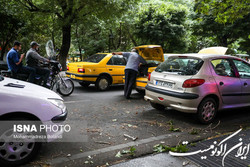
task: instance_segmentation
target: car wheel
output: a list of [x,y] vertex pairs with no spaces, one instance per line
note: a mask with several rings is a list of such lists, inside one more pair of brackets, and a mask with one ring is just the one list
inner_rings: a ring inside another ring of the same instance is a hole
[[88,83],[83,82],[79,82],[80,85],[85,88],[88,88],[90,84]]
[[[13,139],[14,132],[13,134],[13,125],[9,125],[5,126],[1,126],[0,135],[0,164],[6,167],[10,167],[19,166],[23,164],[27,163],[33,159],[38,153],[40,149],[42,144],[41,142],[37,142],[36,139],[32,138],[28,139],[29,138],[14,140],[16,141],[11,141],[11,139]],[[18,119],[13,119],[16,120]]]
[[145,90],[137,89],[135,90],[140,94],[144,95],[145,94]]
[[163,105],[156,103],[150,102],[151,106],[156,109],[159,110],[164,110],[166,107]]
[[212,98],[207,98],[203,100],[200,104],[198,108],[198,111],[197,112],[199,121],[204,124],[208,124],[212,122],[214,119],[217,113],[217,109],[218,109],[216,101]]
[[[57,89],[58,93],[64,96],[68,96],[72,94],[74,90],[74,84],[72,80],[68,78],[67,79],[63,79],[63,81],[62,80],[58,82],[57,83]],[[64,83],[62,82],[64,81]]]
[[111,82],[110,83],[110,79],[105,76],[102,76],[98,78],[95,85],[98,90],[103,91],[108,90],[110,86]]

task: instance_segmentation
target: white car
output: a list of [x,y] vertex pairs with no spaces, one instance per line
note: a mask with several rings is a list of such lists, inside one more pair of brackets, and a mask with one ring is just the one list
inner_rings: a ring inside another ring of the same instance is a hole
[[[12,127],[4,123],[7,121],[17,122],[20,121],[29,121],[40,122],[41,125],[49,124],[53,124],[63,123],[67,116],[67,111],[62,98],[54,92],[50,90],[43,87],[26,82],[0,76],[0,142],[0,164],[4,166],[18,166],[22,164],[26,163],[32,159],[37,153],[42,143],[36,139],[32,139],[24,138],[26,139],[12,141],[15,127],[16,125]],[[48,132],[47,130],[45,135],[54,135],[53,139],[46,138],[45,141],[50,142],[54,140],[58,136],[62,135],[63,131],[57,131],[53,132],[53,131]],[[22,134],[19,130],[18,133],[18,134]],[[22,127],[18,129],[22,131]]]

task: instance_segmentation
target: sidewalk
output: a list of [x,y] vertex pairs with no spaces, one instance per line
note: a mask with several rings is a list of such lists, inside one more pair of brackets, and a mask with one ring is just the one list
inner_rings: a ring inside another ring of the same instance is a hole
[[246,167],[250,165],[250,157],[248,156],[250,153],[250,130],[243,130],[239,129],[239,130],[226,135],[196,143],[196,146],[189,146],[189,154],[193,153],[193,155],[188,155],[181,157],[176,156],[176,158],[168,153],[164,153],[153,155],[148,156],[135,159],[122,163],[114,165],[113,167],[139,167],[137,166],[144,167],[183,167],[181,166],[190,167],[224,167],[222,166],[229,167]]
[[176,157],[174,157],[170,155],[167,153],[162,153],[154,155],[139,158],[135,159],[122,163],[111,166],[114,167],[183,167],[181,166],[190,167],[200,167],[200,166],[191,161],[184,158]]

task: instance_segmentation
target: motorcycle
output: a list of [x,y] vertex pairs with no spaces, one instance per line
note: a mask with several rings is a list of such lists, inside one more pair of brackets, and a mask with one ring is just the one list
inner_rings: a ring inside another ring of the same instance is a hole
[[[72,80],[70,78],[64,77],[61,76],[60,73],[62,71],[62,67],[60,63],[57,61],[56,60],[58,56],[58,55],[55,56],[54,48],[53,45],[52,41],[48,41],[46,45],[46,50],[47,54],[49,57],[50,62],[46,64],[45,62],[43,65],[44,68],[48,68],[50,70],[50,74],[49,78],[47,82],[47,87],[52,90],[55,91],[64,96],[68,96],[73,93],[74,89],[74,84]],[[4,77],[9,77],[25,81],[27,81],[28,77],[28,75],[26,74],[15,74],[10,71],[1,70],[1,75],[6,76]],[[42,85],[42,80],[43,80],[42,76],[36,76],[35,79],[35,84]]]
[[[47,82],[47,85],[50,89],[55,91],[64,96],[68,96],[73,93],[74,89],[74,85],[73,81],[69,78],[63,77],[60,75],[61,70],[62,72],[62,67],[60,63],[59,62],[54,60],[50,60],[48,67],[49,70],[51,71],[50,76]],[[36,80],[41,80],[41,77],[36,77]],[[40,83],[41,85],[41,82]]]

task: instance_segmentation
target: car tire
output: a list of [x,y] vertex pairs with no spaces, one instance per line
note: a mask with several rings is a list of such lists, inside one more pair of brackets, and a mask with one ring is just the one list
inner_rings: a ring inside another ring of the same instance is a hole
[[156,103],[150,102],[151,106],[156,109],[159,110],[164,110],[166,107],[163,105]]
[[[42,145],[42,143],[34,140],[34,141],[30,139],[30,141],[28,142],[19,141],[17,142],[5,142],[3,138],[7,139],[6,138],[2,136],[6,136],[10,135],[11,132],[13,132],[13,125],[9,125],[5,126],[1,126],[0,135],[0,163],[2,167],[2,165],[5,167],[14,167],[19,166],[28,162],[35,158],[35,157],[38,153]],[[25,120],[30,121],[27,119],[13,118],[10,120]]]
[[208,124],[212,122],[215,118],[217,113],[218,107],[216,101],[212,98],[207,98],[203,100],[200,104],[198,108],[197,114],[198,118],[199,121],[203,124]]
[[87,88],[89,87],[90,83],[83,82],[79,82],[79,83],[82,87]]
[[98,78],[95,84],[96,88],[101,91],[105,91],[108,90],[111,84],[111,82],[109,78],[105,76],[102,76],[98,77]]
[[145,95],[145,90],[140,89],[136,89],[136,91],[140,94]]

